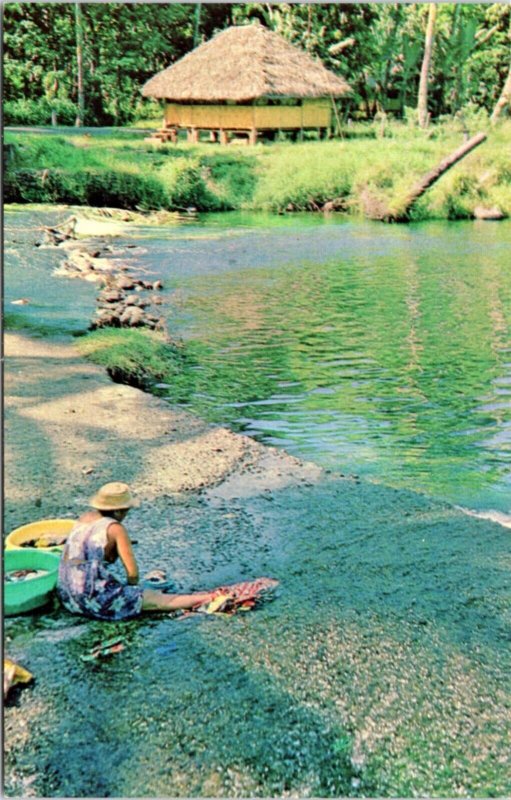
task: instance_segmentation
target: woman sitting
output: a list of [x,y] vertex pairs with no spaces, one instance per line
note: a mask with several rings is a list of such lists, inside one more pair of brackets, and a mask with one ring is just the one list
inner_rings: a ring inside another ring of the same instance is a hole
[[[92,509],[81,516],[72,530],[65,545],[59,567],[58,594],[64,606],[71,612],[109,621],[130,619],[144,612],[168,611],[191,608],[211,600],[213,592],[201,592],[185,595],[167,594],[155,590],[145,589],[138,585],[139,577],[137,565],[129,536],[122,522],[130,509],[139,504],[133,498],[126,483],[114,482],[103,485],[90,501]],[[109,567],[118,557],[122,563],[127,577],[126,583],[118,579]]]

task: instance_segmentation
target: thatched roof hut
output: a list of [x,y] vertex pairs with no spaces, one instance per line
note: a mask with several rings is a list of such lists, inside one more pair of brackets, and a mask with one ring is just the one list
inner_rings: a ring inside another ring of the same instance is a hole
[[341,97],[351,90],[347,83],[302,50],[290,44],[279,35],[258,24],[227,28],[182,58],[177,63],[155,75],[143,86],[143,95],[176,101],[211,102],[228,101],[245,102],[261,98],[289,97],[298,98]]
[[[173,65],[157,74],[143,86],[143,96],[164,99],[172,106],[172,113],[167,106],[166,121],[167,127],[185,127],[189,129],[264,130],[280,128],[289,129],[308,127],[329,127],[332,98],[341,97],[350,91],[348,84],[302,50],[290,44],[279,35],[258,24],[250,24],[226,29],[195,49]],[[323,114],[315,120],[311,118],[304,121],[300,115],[268,115],[234,115],[231,108],[252,105],[256,108],[265,108],[280,106],[281,110],[291,112],[292,99],[296,101],[295,106],[329,109],[328,115]],[[209,114],[207,119],[196,113],[195,118],[178,113],[184,107],[228,107],[231,112],[222,118]]]

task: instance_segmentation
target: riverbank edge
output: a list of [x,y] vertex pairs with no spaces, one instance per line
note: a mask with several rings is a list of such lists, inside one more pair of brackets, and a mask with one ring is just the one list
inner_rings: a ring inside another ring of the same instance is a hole
[[[152,487],[146,478],[133,484],[134,493],[148,499],[162,493],[174,496],[206,491],[228,480],[238,481],[243,474],[247,482],[242,491],[251,492],[256,485],[258,491],[319,480],[325,471],[311,462],[304,462],[274,447],[260,444],[249,437],[208,422],[142,389],[112,381],[104,369],[91,363],[80,354],[75,338],[67,336],[36,338],[20,331],[4,333],[6,438],[5,443],[6,467],[15,466],[17,471],[27,453],[23,439],[15,441],[24,417],[28,425],[39,424],[44,440],[53,441],[53,448],[60,454],[67,445],[67,470],[80,450],[85,434],[80,430],[74,438],[69,429],[92,426],[105,433],[110,444],[112,436],[123,437],[129,432],[127,440],[121,443],[124,448],[137,441],[143,450],[156,450],[155,443],[161,440],[161,454],[174,455],[174,462],[168,466],[161,462],[158,479]],[[110,460],[109,451],[103,454],[96,440],[68,475],[68,482],[73,483],[73,493],[77,491],[86,498],[104,478],[116,474],[115,464],[104,464]],[[25,514],[22,519],[12,508],[27,492],[24,486],[11,487],[12,472],[7,469],[5,491],[7,508],[15,517],[9,528],[31,521]],[[49,508],[52,491],[46,493],[43,480],[35,497],[30,497],[36,509]],[[39,387],[39,392],[29,397],[18,391],[20,380]],[[8,419],[15,414],[20,417],[16,430],[10,436]],[[71,506],[62,509],[58,503],[49,516],[63,514],[68,517]],[[33,518],[45,516],[42,512],[34,510]]]
[[[214,211],[243,210],[279,213],[305,211],[329,213],[333,211],[386,221],[421,221],[439,219],[506,219],[511,215],[510,167],[505,147],[508,122],[488,131],[488,142],[458,165],[411,207],[407,207],[406,200],[413,186],[461,145],[461,133],[454,126],[438,125],[425,133],[401,125],[391,126],[385,138],[336,140],[331,142],[286,143],[250,148],[223,148],[218,145],[183,145],[155,147],[121,130],[108,144],[97,145],[93,134],[81,139],[77,132],[56,138],[52,133],[36,135],[37,145],[32,155],[31,131],[24,132],[23,151],[10,157],[4,178],[4,197],[9,202],[71,202],[94,206],[98,201],[121,208]],[[6,143],[16,153],[20,143],[13,140]]]

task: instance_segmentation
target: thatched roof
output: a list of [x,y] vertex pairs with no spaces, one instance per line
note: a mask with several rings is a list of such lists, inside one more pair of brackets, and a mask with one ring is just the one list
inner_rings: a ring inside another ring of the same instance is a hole
[[177,101],[216,102],[229,100],[239,102],[265,97],[279,97],[308,98],[329,96],[340,97],[351,90],[348,84],[302,50],[290,44],[279,35],[258,24],[250,24],[226,29],[192,51],[170,67],[158,73],[145,84],[142,91],[143,95]]

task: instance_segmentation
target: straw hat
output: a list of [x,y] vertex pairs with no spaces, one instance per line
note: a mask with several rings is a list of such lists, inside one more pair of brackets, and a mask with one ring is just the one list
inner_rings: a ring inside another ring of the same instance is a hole
[[102,486],[90,500],[90,505],[99,510],[116,510],[127,509],[138,506],[139,502],[133,498],[128,485],[122,482],[111,482]]

